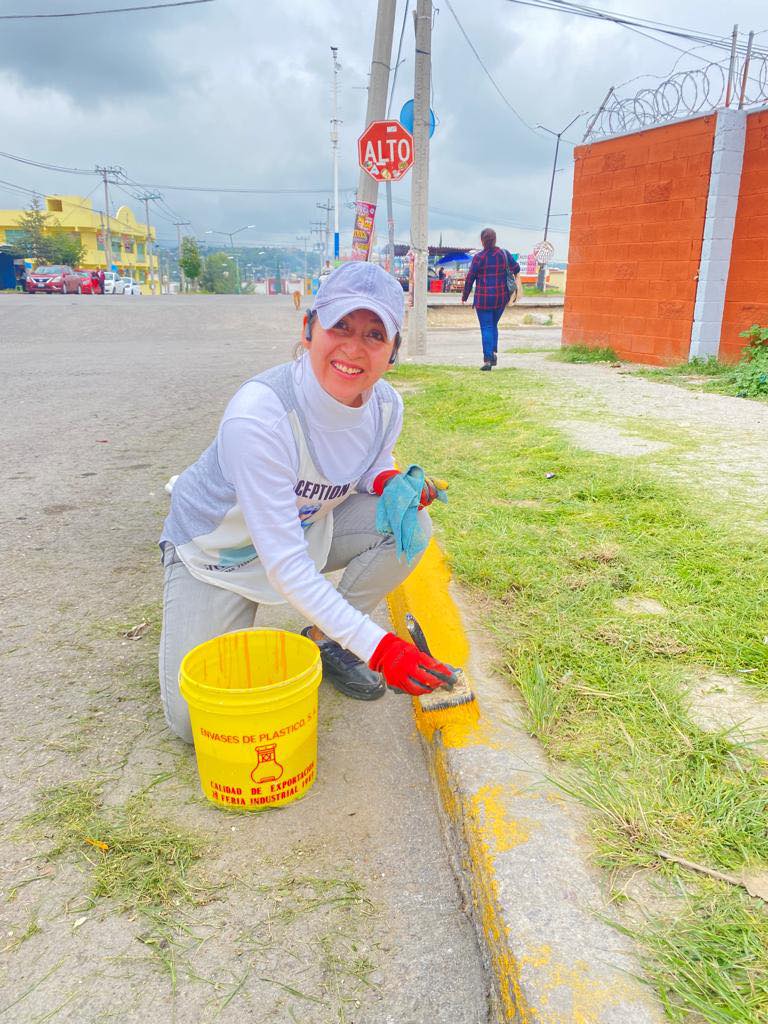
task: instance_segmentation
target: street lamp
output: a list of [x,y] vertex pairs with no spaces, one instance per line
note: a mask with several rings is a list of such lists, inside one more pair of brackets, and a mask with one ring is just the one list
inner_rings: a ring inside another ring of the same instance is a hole
[[[552,135],[556,138],[556,142],[549,194],[547,206],[544,233],[544,241],[546,241],[548,230],[556,169],[561,136],[583,115],[579,112],[566,127],[559,132],[555,132],[539,123],[536,127],[541,129]],[[537,284],[537,290],[543,292],[545,284],[545,264],[540,262],[538,271]]]
[[255,224],[247,224],[231,232],[210,229],[205,231],[206,234],[220,234],[229,238],[232,251],[235,253],[234,258],[237,270],[236,287],[238,295],[240,292],[240,274],[239,263],[235,252],[234,241],[234,236],[243,231],[255,228]]

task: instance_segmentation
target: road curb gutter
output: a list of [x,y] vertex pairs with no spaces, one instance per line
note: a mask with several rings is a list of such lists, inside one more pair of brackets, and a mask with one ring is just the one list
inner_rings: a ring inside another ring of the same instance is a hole
[[475,672],[473,654],[458,606],[451,595],[451,573],[440,547],[432,541],[414,573],[388,597],[390,616],[398,634],[408,639],[404,615],[410,611],[418,620],[436,657],[464,668],[480,705],[480,720],[474,724],[464,716],[435,729],[414,698],[415,716],[435,785],[442,818],[460,884],[475,926],[489,973],[496,1021],[524,1024],[660,1024],[667,1019],[656,997],[643,982],[634,944],[605,920],[614,917],[603,892],[604,881],[591,865],[584,838],[586,826],[585,814],[547,780],[549,767],[541,750],[522,727],[519,706],[507,686],[487,671]]

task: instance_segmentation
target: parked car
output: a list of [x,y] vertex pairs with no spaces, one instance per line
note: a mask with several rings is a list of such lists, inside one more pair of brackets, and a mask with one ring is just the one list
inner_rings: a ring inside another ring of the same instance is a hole
[[77,289],[78,293],[87,294],[100,294],[100,288],[98,276],[96,271],[80,270],[76,272],[81,281],[80,285]]
[[104,295],[113,294],[119,294],[116,288],[117,284],[121,279],[121,275],[112,271],[106,271],[104,277]]
[[49,293],[77,293],[81,286],[81,279],[71,267],[64,265],[49,265],[39,267],[27,275],[26,290],[31,293],[44,292]]
[[[404,291],[409,291],[409,277],[407,269],[406,269],[397,275],[397,279]],[[438,280],[438,272],[431,267],[427,267],[427,272],[428,278],[427,285],[427,289],[430,290],[430,282],[434,280]]]
[[141,289],[139,283],[131,277],[122,277],[116,282],[115,289],[115,294],[136,295],[141,295]]

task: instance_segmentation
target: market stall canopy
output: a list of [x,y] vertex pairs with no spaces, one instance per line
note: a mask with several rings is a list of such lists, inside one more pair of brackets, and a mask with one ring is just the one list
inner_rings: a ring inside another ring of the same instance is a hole
[[470,262],[473,254],[471,251],[461,251],[459,252],[449,253],[437,260],[434,265],[437,266],[441,266],[449,264],[461,264]]

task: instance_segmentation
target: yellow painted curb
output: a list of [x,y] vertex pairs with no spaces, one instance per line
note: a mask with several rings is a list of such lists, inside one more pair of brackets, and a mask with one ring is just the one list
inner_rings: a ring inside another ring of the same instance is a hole
[[[460,834],[464,850],[461,867],[469,882],[475,919],[485,944],[485,952],[491,966],[502,1020],[524,1024],[532,1020],[524,1005],[520,989],[519,968],[508,942],[508,931],[498,896],[498,887],[491,852],[494,848],[493,819],[452,791],[444,749],[484,743],[482,715],[470,720],[458,708],[454,721],[446,711],[436,729],[428,714],[423,716],[419,698],[413,698],[416,722],[430,755],[430,765],[443,810],[453,829]],[[418,566],[403,584],[388,596],[391,621],[399,636],[410,639],[405,623],[405,613],[411,613],[418,620],[436,657],[466,670],[470,649],[459,610],[450,593],[451,574],[444,554],[433,539]]]

